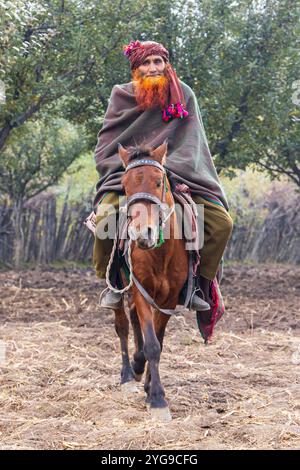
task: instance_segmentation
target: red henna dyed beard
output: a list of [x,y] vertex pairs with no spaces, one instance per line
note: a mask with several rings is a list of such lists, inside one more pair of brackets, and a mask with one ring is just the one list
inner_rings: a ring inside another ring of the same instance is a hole
[[132,73],[132,78],[135,96],[137,103],[141,110],[151,109],[158,107],[161,109],[165,108],[168,104],[169,90],[169,80],[168,76],[166,72],[162,75],[151,77],[142,75],[138,69],[134,69]]

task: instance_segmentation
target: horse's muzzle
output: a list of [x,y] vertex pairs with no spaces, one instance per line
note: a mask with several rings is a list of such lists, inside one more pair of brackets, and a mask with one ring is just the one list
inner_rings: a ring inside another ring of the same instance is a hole
[[157,240],[157,234],[158,236],[157,228],[152,226],[148,226],[143,228],[138,233],[133,227],[129,227],[129,235],[131,239],[136,241],[138,247],[143,250],[149,250],[154,248],[156,244]]

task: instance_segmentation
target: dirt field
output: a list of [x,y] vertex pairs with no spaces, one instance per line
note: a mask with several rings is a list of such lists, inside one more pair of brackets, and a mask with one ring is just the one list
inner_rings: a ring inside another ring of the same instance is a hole
[[114,330],[113,315],[109,310],[100,311],[97,306],[99,283],[92,270],[65,270],[9,272],[0,271],[0,337],[6,345],[6,359],[0,366],[0,449],[276,449],[300,449],[300,268],[271,265],[232,265],[226,269],[222,288],[227,308],[225,316],[216,327],[213,343],[205,347],[197,329],[193,312],[171,318],[161,362],[161,375],[173,418],[172,423],[156,424],[152,422],[145,406],[142,384],[138,384],[140,392],[129,399],[122,395],[119,386],[120,356],[118,339]]

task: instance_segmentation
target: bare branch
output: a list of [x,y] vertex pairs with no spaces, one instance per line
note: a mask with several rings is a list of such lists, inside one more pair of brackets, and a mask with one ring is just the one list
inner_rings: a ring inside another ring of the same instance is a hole
[[269,171],[273,173],[277,173],[278,175],[283,174],[287,175],[291,180],[297,184],[297,186],[300,186],[300,177],[299,179],[291,172],[287,170],[283,169],[278,169],[278,167],[276,168],[260,161],[261,162],[257,162],[257,166],[258,165]]

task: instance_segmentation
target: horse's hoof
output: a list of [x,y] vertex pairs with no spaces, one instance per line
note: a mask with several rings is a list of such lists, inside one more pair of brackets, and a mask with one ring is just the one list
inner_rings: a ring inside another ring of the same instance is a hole
[[140,382],[142,379],[144,372],[140,373],[135,372],[134,361],[131,362],[131,366],[134,376],[135,380],[138,382]]
[[172,418],[170,411],[168,407],[163,407],[165,408],[150,408],[151,416],[151,417],[153,421],[162,422],[169,422],[173,419]]
[[124,395],[129,395],[134,394],[139,392],[139,391],[134,381],[130,381],[123,384],[121,384],[121,390]]
[[143,376],[143,372],[142,374],[138,374],[134,372],[135,381],[137,382],[141,382]]

